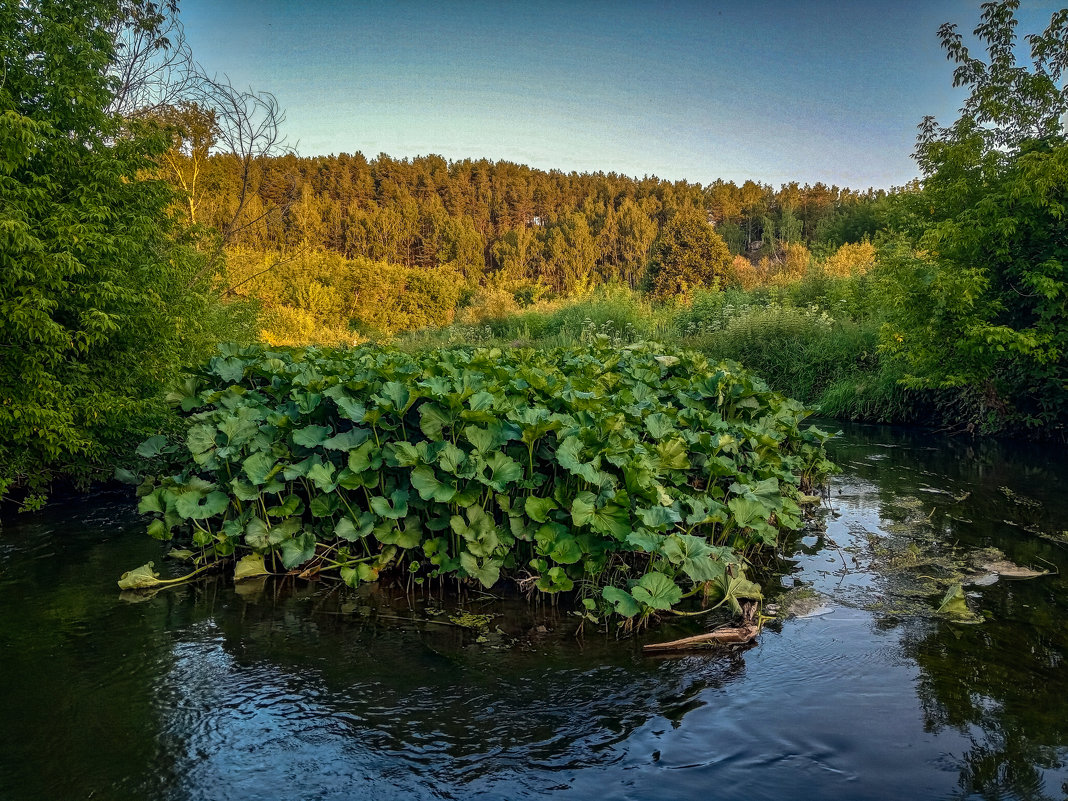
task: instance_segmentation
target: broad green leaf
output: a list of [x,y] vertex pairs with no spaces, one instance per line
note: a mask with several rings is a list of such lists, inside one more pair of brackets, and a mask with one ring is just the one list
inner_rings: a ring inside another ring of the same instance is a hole
[[151,521],[147,528],[147,532],[151,537],[163,541],[171,539],[172,535],[171,531],[166,525],[163,520],[157,518]]
[[348,541],[356,541],[369,535],[374,528],[375,516],[369,512],[362,512],[357,521],[353,521],[350,516],[343,516],[336,525],[334,533],[339,538]]
[[524,503],[524,508],[527,515],[531,520],[540,523],[545,523],[551,510],[558,508],[558,504],[551,498],[539,498],[532,496],[528,496]]
[[242,464],[242,469],[251,482],[256,485],[264,485],[277,471],[276,460],[268,452],[259,451],[246,458]]
[[679,522],[681,518],[678,512],[669,507],[661,506],[655,506],[648,508],[638,509],[637,514],[644,524],[652,529],[668,528]]
[[362,422],[367,411],[365,406],[360,402],[350,396],[341,385],[336,385],[326,390],[323,394],[333,400],[345,418],[355,422]]
[[222,513],[229,504],[229,497],[224,493],[217,491],[212,491],[205,496],[198,492],[185,492],[178,496],[175,503],[175,510],[182,518],[197,520],[206,519]]
[[666,437],[675,428],[674,423],[670,417],[660,412],[656,412],[646,417],[644,422],[646,428],[653,439],[660,440]]
[[323,441],[322,446],[327,449],[341,451],[351,451],[368,440],[372,433],[368,429],[360,428],[354,428],[350,430],[340,433]]
[[386,464],[392,467],[412,467],[419,464],[421,460],[420,455],[416,447],[412,443],[404,441],[386,444],[383,448],[383,456]]
[[368,440],[354,450],[350,451],[348,457],[348,467],[355,473],[363,473],[369,471],[376,471],[381,468],[383,461],[381,450],[372,440]]
[[505,492],[510,485],[522,478],[523,470],[519,463],[502,452],[496,452],[486,461],[491,472],[490,476],[481,475],[481,480],[497,492]]
[[471,425],[467,425],[464,429],[464,435],[467,439],[474,447],[476,451],[484,455],[489,453],[502,445],[490,430]]
[[138,511],[141,515],[152,513],[164,514],[164,508],[162,502],[162,489],[157,489],[152,492],[142,497],[138,504]]
[[292,435],[292,439],[295,444],[307,448],[314,448],[324,443],[331,436],[331,430],[329,427],[317,425],[311,425],[295,430]]
[[640,612],[641,607],[637,600],[628,592],[613,586],[607,585],[602,588],[602,595],[604,599],[611,603],[616,613],[623,617],[632,617]]
[[559,539],[548,556],[554,561],[561,564],[573,564],[579,561],[583,557],[583,552],[577,541],[573,537],[567,536]]
[[314,558],[316,546],[316,537],[310,532],[303,532],[282,542],[280,548],[282,565],[287,569],[291,570]]
[[333,465],[329,463],[318,462],[312,465],[307,474],[307,478],[314,483],[319,490],[326,493],[333,492],[336,486],[334,481],[335,473],[335,469]]
[[458,476],[464,473],[464,465],[466,461],[466,454],[460,449],[451,443],[446,443],[439,453],[438,459],[438,463],[445,472]]
[[770,513],[769,509],[757,500],[743,497],[730,498],[727,505],[740,527],[749,527],[758,522],[764,522]]
[[406,517],[402,525],[396,524],[388,534],[383,530],[376,529],[376,537],[385,544],[394,545],[403,549],[409,549],[417,547],[422,542],[423,530],[417,515]]
[[404,518],[408,513],[408,501],[409,495],[406,490],[399,489],[392,492],[389,499],[381,496],[372,497],[370,503],[371,509],[380,517],[394,520]]
[[642,527],[629,533],[625,540],[627,544],[647,553],[657,553],[664,539],[664,535],[658,534]]
[[669,610],[682,599],[682,591],[670,578],[659,572],[654,571],[643,575],[635,586],[631,588],[631,593],[635,599],[649,608],[662,611]]
[[503,563],[494,559],[484,559],[480,560],[474,555],[465,551],[460,553],[460,563],[462,568],[469,577],[477,579],[485,588],[490,589],[496,584],[500,577],[500,569]]
[[244,374],[245,364],[240,358],[234,357],[225,358],[216,356],[212,358],[209,363],[209,370],[225,382],[232,384],[240,383]]
[[281,504],[267,508],[267,516],[283,518],[298,514],[302,511],[304,506],[303,502],[299,496],[295,494],[289,494]]
[[192,426],[189,430],[187,436],[187,445],[191,453],[195,455],[202,454],[216,446],[215,438],[217,429],[212,425],[203,423]]
[[419,408],[420,420],[420,428],[430,441],[441,441],[443,437],[443,427],[454,425],[455,417],[435,403],[425,403]]
[[118,582],[119,588],[123,590],[132,590],[153,588],[161,585],[162,583],[159,579],[159,575],[154,569],[154,562],[149,562],[144,565],[133,570],[123,573]]
[[141,483],[136,474],[129,470],[121,467],[116,467],[113,473],[112,477],[114,480],[127,485],[137,485]]
[[713,560],[713,550],[703,538],[684,534],[674,534],[666,538],[661,548],[661,553],[674,565],[681,568],[692,581],[699,583],[716,580],[722,577],[725,567],[724,563]]
[[249,554],[238,560],[235,566],[234,581],[238,582],[245,579],[268,575],[271,573],[266,568],[263,554]]
[[680,438],[676,437],[670,440],[658,443],[655,447],[658,464],[661,470],[684,470],[689,469],[690,465],[685,441]]
[[332,517],[338,510],[340,506],[340,501],[336,494],[324,494],[313,497],[309,505],[309,511],[313,517],[321,518]]
[[382,405],[381,401],[385,401],[385,407],[392,411],[400,413],[405,412],[418,396],[412,397],[407,387],[399,382],[391,381],[383,385],[378,395],[373,398]]
[[457,491],[455,486],[441,482],[437,477],[433,468],[426,466],[420,466],[413,470],[411,476],[411,483],[423,500],[447,503],[453,500]]
[[578,494],[572,504],[572,520],[576,526],[589,526],[600,533],[609,535],[618,540],[622,540],[626,538],[631,529],[629,512],[624,508],[614,503],[609,503],[598,509],[596,505],[596,497],[587,490]]
[[137,455],[143,458],[152,458],[158,455],[167,443],[167,438],[163,435],[155,435],[148,438],[139,445],[135,451]]
[[535,586],[542,592],[547,593],[569,592],[574,588],[574,581],[568,576],[562,567],[556,566],[550,568],[539,576]]

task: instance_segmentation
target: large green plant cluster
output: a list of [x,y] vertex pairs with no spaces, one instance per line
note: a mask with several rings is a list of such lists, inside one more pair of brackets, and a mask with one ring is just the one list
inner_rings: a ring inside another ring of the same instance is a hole
[[553,350],[452,349],[414,355],[370,348],[284,352],[228,346],[174,398],[190,418],[186,441],[168,446],[162,435],[143,444],[141,454],[175,457],[181,472],[142,484],[140,510],[154,516],[147,531],[161,540],[177,538],[202,565],[241,554],[239,574],[273,569],[315,573],[334,569],[348,585],[374,580],[387,569],[408,571],[417,578],[451,576],[493,587],[504,575],[541,594],[576,590],[587,608],[639,619],[671,609],[699,589],[722,601],[759,596],[759,589],[743,578],[745,551],[775,544],[780,531],[801,526],[800,492],[832,468],[822,449],[825,433],[799,427],[809,412],[732,364],[712,364],[695,352],[669,353],[653,343],[615,347],[604,336],[592,344]]

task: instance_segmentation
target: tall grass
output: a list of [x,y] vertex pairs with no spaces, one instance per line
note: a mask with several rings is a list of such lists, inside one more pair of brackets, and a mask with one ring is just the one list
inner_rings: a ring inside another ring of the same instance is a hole
[[818,276],[788,287],[762,287],[747,292],[738,288],[694,293],[688,303],[654,304],[640,294],[624,287],[603,287],[580,298],[546,304],[472,324],[412,333],[399,338],[399,346],[414,350],[452,344],[550,347],[572,345],[604,333],[620,344],[641,340],[654,340],[701,351],[714,360],[734,360],[761,376],[773,389],[796,398],[835,418],[887,422],[916,422],[930,409],[926,395],[901,387],[902,371],[878,350],[881,317],[867,277],[837,279]]

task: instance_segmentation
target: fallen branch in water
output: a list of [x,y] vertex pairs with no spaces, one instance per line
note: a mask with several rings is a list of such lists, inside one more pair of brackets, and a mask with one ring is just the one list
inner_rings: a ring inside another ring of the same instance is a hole
[[643,648],[643,653],[651,653],[688,650],[694,650],[718,644],[726,645],[747,643],[754,639],[761,629],[763,621],[759,613],[760,606],[755,601],[747,599],[738,604],[741,614],[740,626],[722,627],[707,633],[668,642],[647,644]]
[[668,642],[647,644],[643,648],[643,652],[648,653],[696,649],[717,644],[743,644],[752,640],[760,632],[760,627],[753,625],[721,628],[711,632]]

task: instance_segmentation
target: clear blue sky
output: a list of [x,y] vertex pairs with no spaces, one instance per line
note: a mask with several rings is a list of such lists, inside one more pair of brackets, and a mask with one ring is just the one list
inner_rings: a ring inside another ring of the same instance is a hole
[[[979,4],[952,0],[685,2],[447,2],[341,2],[337,0],[182,0],[181,15],[195,56],[209,73],[226,73],[236,85],[274,92],[286,113],[286,140],[303,155],[361,151],[370,158],[383,151],[396,158],[432,153],[447,157],[505,159],[545,169],[615,172],[696,181],[823,182],[858,188],[899,186],[917,174],[910,155],[918,122],[928,113],[950,123],[962,97],[951,85],[952,68],[937,44],[936,29],[947,20],[969,33],[979,20]],[[1023,2],[1020,34],[1043,28],[1059,3]]]

